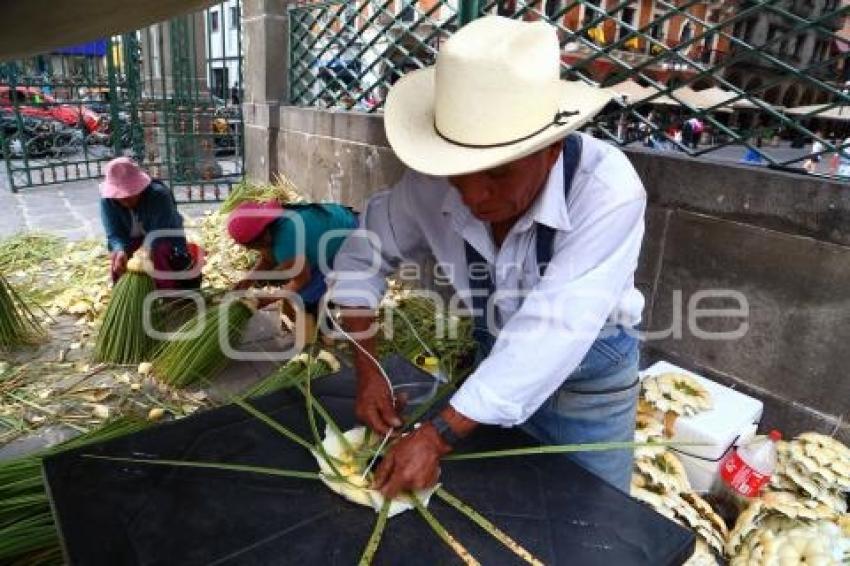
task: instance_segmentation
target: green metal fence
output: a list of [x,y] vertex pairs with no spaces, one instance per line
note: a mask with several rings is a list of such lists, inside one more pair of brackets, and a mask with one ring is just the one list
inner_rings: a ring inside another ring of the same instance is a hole
[[630,0],[444,1],[361,0],[348,2],[302,3],[290,9],[290,102],[295,105],[328,107],[379,113],[388,89],[401,74],[432,63],[440,45],[457,27],[487,13],[528,20],[545,20],[557,27],[562,46],[563,77],[611,89],[613,101],[585,130],[619,144],[771,167],[826,176],[850,177],[850,156],[839,150],[850,147],[850,9],[843,0]]
[[133,157],[155,176],[169,182],[179,202],[216,201],[225,197],[231,185],[243,177],[242,66],[241,1],[227,0],[208,9],[124,35],[0,66],[0,139],[5,165],[5,181],[12,190],[101,177],[105,162],[121,154]]
[[75,50],[66,50],[0,65],[0,134],[8,183],[12,189],[97,177],[101,175],[104,162],[131,149],[141,141],[141,133],[129,110],[129,102],[135,95],[128,87],[128,61],[135,46],[131,34],[90,43]]

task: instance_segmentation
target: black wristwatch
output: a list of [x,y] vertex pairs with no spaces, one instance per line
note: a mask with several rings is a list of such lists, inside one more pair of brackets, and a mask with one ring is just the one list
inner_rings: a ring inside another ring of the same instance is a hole
[[450,446],[454,446],[461,440],[451,428],[447,421],[438,414],[429,421],[434,427],[442,439]]

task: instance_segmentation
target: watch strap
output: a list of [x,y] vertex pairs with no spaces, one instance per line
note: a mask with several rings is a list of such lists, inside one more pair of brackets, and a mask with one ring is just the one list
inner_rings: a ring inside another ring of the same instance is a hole
[[456,445],[461,439],[457,436],[448,423],[443,417],[438,414],[429,421],[433,425],[440,436],[445,442],[451,446]]

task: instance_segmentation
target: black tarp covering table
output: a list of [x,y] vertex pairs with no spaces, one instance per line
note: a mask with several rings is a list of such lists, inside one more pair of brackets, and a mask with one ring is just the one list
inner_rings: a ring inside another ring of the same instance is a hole
[[[316,472],[317,465],[310,454],[237,406],[226,406],[108,442],[47,458],[43,467],[68,560],[72,565],[200,565],[357,564],[377,518],[374,510],[349,503],[316,480],[277,477],[229,471],[165,467],[85,458],[84,454],[236,463]],[[445,488],[484,515],[547,564],[620,566],[681,564],[693,552],[693,534],[625,496],[560,455],[445,462],[441,479]],[[441,565],[461,562],[414,510],[390,519],[374,563],[378,564]],[[519,559],[464,516],[434,496],[428,509],[483,564],[519,564]],[[278,392],[251,403],[297,434],[310,438],[303,399],[290,392]],[[487,428],[476,433],[462,449],[468,451],[534,445],[522,432]],[[317,397],[345,429],[353,423],[352,400],[343,396],[327,394]],[[321,391],[345,390],[340,375],[322,379]]]

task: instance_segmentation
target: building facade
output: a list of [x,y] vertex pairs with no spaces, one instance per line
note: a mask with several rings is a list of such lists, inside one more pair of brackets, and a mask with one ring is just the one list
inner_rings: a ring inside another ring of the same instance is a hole
[[[831,35],[847,26],[847,15],[839,17],[839,0],[783,0],[775,3],[775,10],[759,9],[750,16],[736,22],[732,34],[750,47],[733,44],[729,51],[735,62],[724,70],[724,76],[733,84],[771,103],[787,107],[824,103],[832,99],[830,93],[811,80],[804,80],[781,65],[784,64],[799,70],[802,74],[832,86],[840,85],[846,53],[842,56],[838,51],[843,45]],[[810,26],[800,23],[783,12],[811,21],[819,21],[819,26]],[[751,3],[744,1],[741,8],[747,8]],[[829,14],[837,14],[833,19]]]

